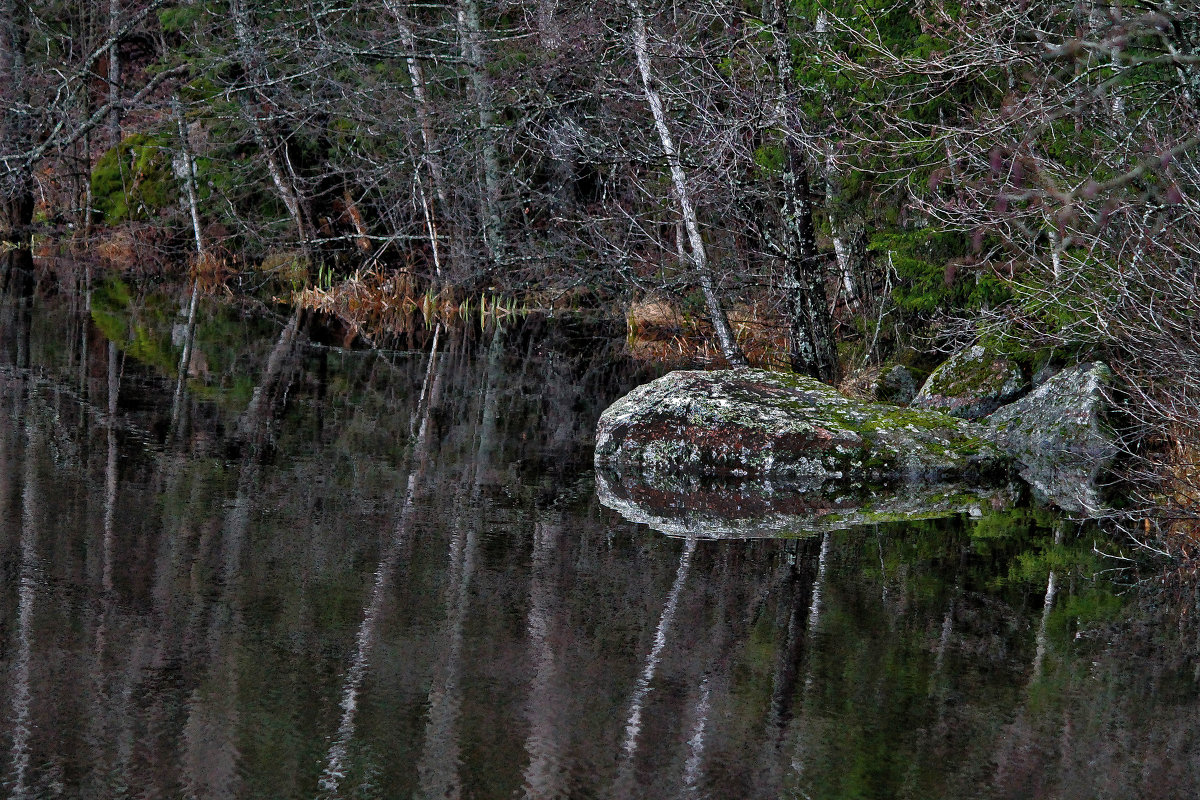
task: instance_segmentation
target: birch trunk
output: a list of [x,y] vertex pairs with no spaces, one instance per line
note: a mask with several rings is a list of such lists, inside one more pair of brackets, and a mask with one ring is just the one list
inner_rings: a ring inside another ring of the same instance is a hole
[[791,317],[789,327],[789,358],[792,370],[828,383],[836,383],[839,377],[837,354],[819,254],[817,249],[809,177],[806,163],[789,125],[787,110],[793,87],[792,62],[788,42],[787,12],[783,0],[773,0],[771,7],[776,60],[776,87],[775,120],[784,148],[782,231],[781,238],[786,274],[791,284]]
[[447,205],[447,197],[440,158],[437,152],[423,66],[416,56],[416,37],[402,5],[392,0],[388,0],[387,7],[395,20],[400,37],[407,52],[406,64],[414,99],[414,105],[422,142],[422,161],[428,173],[436,203],[430,203],[419,176],[414,176],[420,197],[434,262],[436,276],[440,280],[442,276],[441,251],[439,236],[439,225]]
[[484,192],[482,212],[483,216],[484,241],[492,266],[497,266],[502,262],[505,250],[499,209],[500,195],[500,164],[495,139],[495,116],[483,52],[479,5],[478,0],[459,0],[457,11],[459,34],[464,58],[468,65],[470,82],[478,117],[478,128],[480,139],[480,153]]
[[722,354],[731,366],[738,368],[747,366],[746,359],[732,332],[724,309],[716,293],[704,244],[700,232],[696,213],[679,155],[670,133],[661,96],[655,87],[648,45],[645,17],[638,0],[628,0],[632,13],[633,46],[646,99],[651,111],[660,143],[667,161],[689,244],[689,257],[698,279]]
[[[265,129],[257,109],[243,96],[240,101],[241,107],[250,125],[253,138],[264,157],[272,183],[296,227],[303,252],[311,258],[311,238],[299,192],[292,181],[294,174],[287,163],[286,168],[281,164],[276,153],[277,146],[282,149],[285,145],[271,141],[274,137]],[[257,50],[251,37],[247,12],[239,0],[230,0],[230,14],[233,19],[240,65],[252,83],[258,83],[264,76],[259,68]]]
[[847,307],[852,310],[859,307],[863,272],[864,234],[862,221],[854,217],[849,217],[836,211],[834,201],[841,191],[839,174],[831,147],[826,151],[826,192],[828,213],[836,260]]
[[[177,95],[172,98],[172,105],[177,127],[183,164],[185,193],[192,225],[197,269],[203,265],[205,256],[195,183],[195,169],[188,134],[179,99]],[[191,361],[198,304],[199,279],[197,274],[193,278],[184,339],[172,409],[172,427],[178,428],[183,396]]]
[[121,67],[119,49],[120,27],[120,0],[109,0],[108,25],[108,33],[110,40],[108,51],[108,72],[107,81],[108,103],[110,109],[108,123],[111,147],[118,146],[121,140],[120,90],[121,78]]

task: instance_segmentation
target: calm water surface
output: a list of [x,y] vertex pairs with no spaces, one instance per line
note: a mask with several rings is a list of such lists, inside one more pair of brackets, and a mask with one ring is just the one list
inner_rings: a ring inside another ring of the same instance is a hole
[[608,403],[648,376],[620,361],[620,341],[583,322],[536,322],[488,331],[419,331],[382,353],[330,348],[305,321],[211,301],[202,304],[188,382],[174,378],[184,336],[184,292],[97,277],[87,292],[81,268],[8,258],[0,303],[0,792],[9,797],[699,798],[1192,797],[1200,771],[1197,635],[1189,619],[1160,610],[1152,595],[1114,583],[1095,550],[1097,534],[1033,509],[758,541],[680,540],[626,521],[596,501],[590,447],[594,420]]

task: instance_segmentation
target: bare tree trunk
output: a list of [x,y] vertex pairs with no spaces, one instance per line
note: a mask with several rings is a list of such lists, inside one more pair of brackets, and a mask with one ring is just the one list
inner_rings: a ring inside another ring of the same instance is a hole
[[[282,165],[276,152],[277,147],[285,152],[286,144],[273,142],[273,136],[266,130],[255,104],[242,97],[240,102],[256,144],[263,154],[273,184],[297,230],[301,246],[306,256],[312,259],[311,236],[300,194],[292,180],[294,176],[289,163]],[[251,83],[250,89],[261,93],[261,87],[254,88],[262,79],[257,51],[250,32],[248,14],[240,0],[230,0],[230,14],[233,19],[241,66]]]
[[689,256],[704,295],[706,304],[722,354],[731,366],[738,368],[747,366],[746,359],[732,332],[724,309],[716,293],[706,251],[699,228],[698,220],[679,155],[668,128],[663,103],[654,81],[648,46],[645,17],[638,0],[628,0],[632,13],[633,45],[646,98],[652,114],[660,143],[667,160],[689,243]]
[[[29,7],[24,0],[4,0],[0,10],[0,112],[0,154],[9,155],[24,154],[29,148],[29,95],[26,70],[26,51],[28,36]],[[25,240],[32,222],[34,203],[32,172],[28,164],[21,160],[15,163],[4,163],[0,181],[0,240],[18,242]]]
[[415,179],[420,196],[435,267],[435,274],[440,281],[442,275],[441,252],[438,226],[443,225],[447,199],[440,158],[436,150],[435,133],[426,88],[426,80],[423,67],[416,55],[417,49],[416,38],[403,6],[395,0],[386,0],[387,8],[394,18],[402,41],[407,52],[406,64],[414,99],[415,110],[422,141],[422,160],[429,175],[436,203],[430,202],[418,175]]
[[545,49],[553,51],[559,49],[562,43],[562,35],[557,21],[555,17],[558,5],[558,0],[537,0],[537,25],[540,42]]
[[781,236],[785,268],[791,287],[789,358],[793,371],[811,376],[827,383],[836,383],[840,374],[821,262],[816,243],[811,192],[807,165],[793,134],[787,112],[794,83],[792,61],[788,45],[787,11],[783,0],[772,0],[771,8],[776,51],[776,123],[783,140],[784,155],[782,220],[784,229]]
[[120,0],[109,0],[108,25],[108,35],[110,39],[108,50],[108,69],[107,82],[109,113],[108,124],[110,136],[110,145],[116,147],[121,141],[121,113],[120,103],[121,67],[119,49],[120,27]]
[[487,76],[481,38],[479,0],[459,0],[457,11],[459,33],[464,57],[468,65],[470,81],[478,116],[484,194],[482,211],[485,244],[493,266],[499,266],[504,257],[505,251],[499,207],[500,199],[500,164],[495,139],[495,117],[492,101],[490,83]]
[[[188,134],[178,95],[171,98],[180,144],[183,167],[185,192],[193,231],[197,270],[202,267],[205,257],[197,197],[195,189],[195,169]],[[184,339],[172,409],[172,426],[178,428],[183,395],[190,367],[197,313],[199,288],[199,276],[194,274],[189,305]]]

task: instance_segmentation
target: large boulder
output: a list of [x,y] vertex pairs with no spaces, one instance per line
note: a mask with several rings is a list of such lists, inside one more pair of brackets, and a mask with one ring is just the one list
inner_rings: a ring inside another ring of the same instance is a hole
[[988,421],[989,437],[1012,457],[1018,466],[1020,475],[1031,487],[1036,496],[1069,512],[1095,515],[1101,505],[1097,485],[1119,452],[1117,441],[1105,418],[1107,390],[1113,377],[1107,366],[1097,361],[1066,369],[1049,378],[1030,394],[996,412]]
[[602,413],[598,427],[594,461],[619,473],[674,475],[765,476],[816,487],[829,482],[856,485],[898,482],[969,481],[1006,473],[1007,458],[987,440],[983,427],[938,413],[849,400],[831,387],[810,378],[756,370],[726,370],[718,371],[676,371],[633,390]]
[[955,353],[931,374],[910,405],[915,408],[942,411],[958,418],[976,420],[987,416],[1002,406],[1015,400],[1028,390],[1029,385],[1019,365],[1009,359],[991,352],[981,345],[976,345]]

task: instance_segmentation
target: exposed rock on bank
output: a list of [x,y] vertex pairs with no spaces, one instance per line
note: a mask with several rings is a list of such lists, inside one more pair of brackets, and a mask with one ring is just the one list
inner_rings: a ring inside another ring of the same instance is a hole
[[1004,405],[1016,399],[1028,390],[1029,382],[1025,379],[1020,366],[1011,360],[993,353],[979,344],[953,354],[931,374],[910,404],[915,408],[942,411],[958,418],[974,420],[985,417]]
[[[983,425],[935,412],[850,400],[826,385],[809,378],[757,370],[676,371],[632,391],[603,412],[598,427],[595,460],[612,507],[639,508],[660,527],[673,525],[671,514],[681,512],[687,526],[701,513],[711,519],[733,519],[754,509],[758,517],[841,514],[840,519],[869,522],[876,513],[913,517],[925,513],[954,513],[995,493],[970,487],[1005,485],[1014,467],[1039,498],[1073,513],[1094,514],[1100,507],[1097,483],[1118,452],[1115,437],[1105,421],[1105,389],[1111,379],[1107,367],[1098,363],[1063,370],[1022,399],[998,411]],[[753,489],[714,490],[714,478],[753,483]],[[747,522],[750,529],[770,529],[774,522]],[[881,487],[887,487],[888,501],[880,505]],[[867,488],[873,491],[868,503],[860,499]]]
[[1012,456],[1018,467],[1020,476],[1029,484],[1037,497],[1070,512],[1092,514],[1100,509],[1097,484],[1118,454],[1116,439],[1105,418],[1106,392],[1112,381],[1111,371],[1102,363],[1095,362],[1066,369],[1049,378],[1029,395],[997,411],[988,421],[989,437]]
[[817,485],[832,481],[853,484],[974,480],[1005,473],[1008,460],[988,441],[982,427],[942,414],[850,400],[831,387],[809,378],[757,370],[725,370],[721,371],[677,371],[635,389],[604,412],[598,426],[595,463],[614,467],[618,472],[783,478]]

